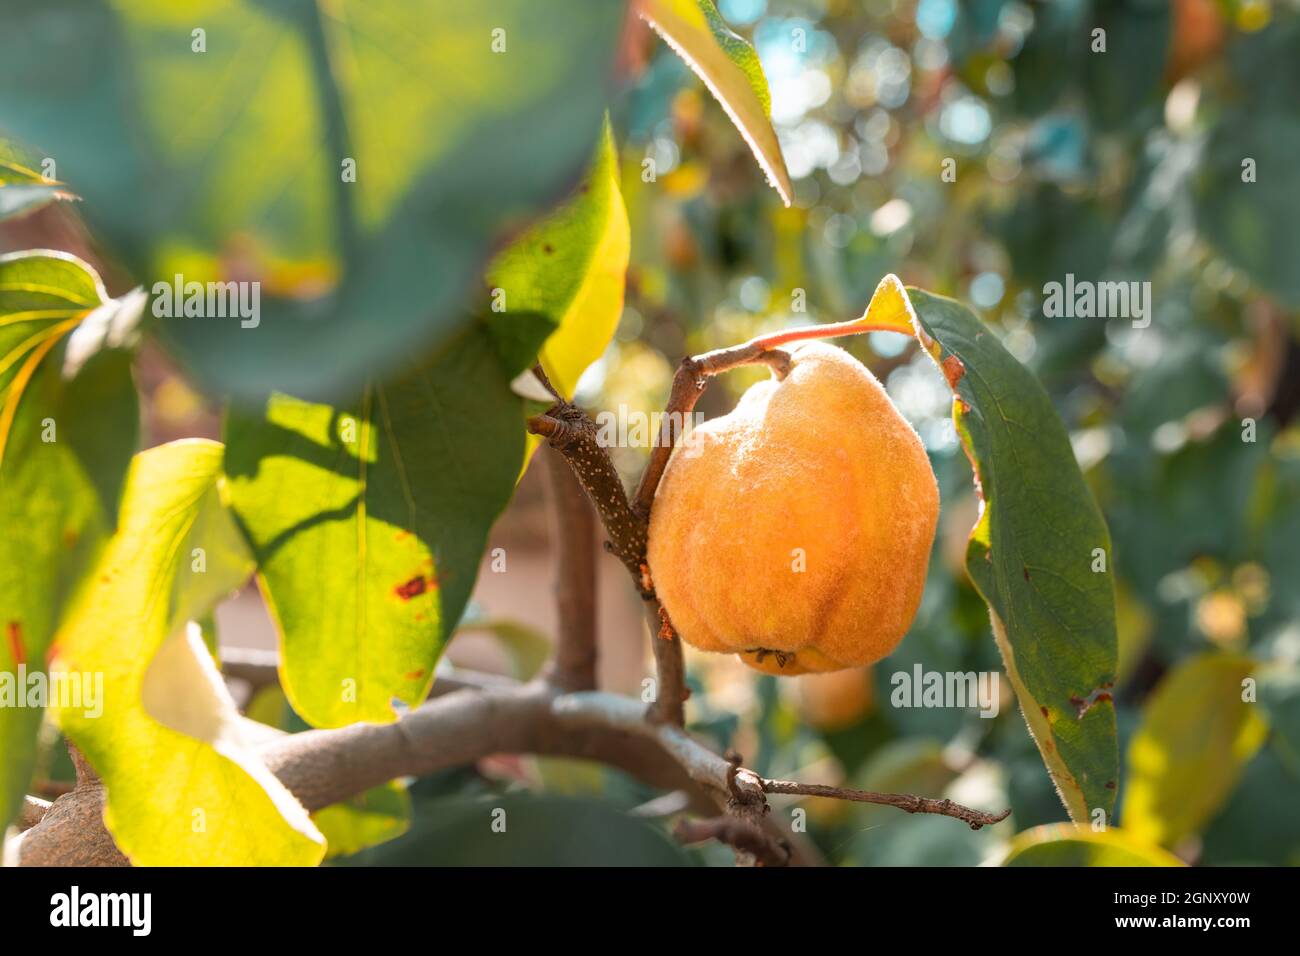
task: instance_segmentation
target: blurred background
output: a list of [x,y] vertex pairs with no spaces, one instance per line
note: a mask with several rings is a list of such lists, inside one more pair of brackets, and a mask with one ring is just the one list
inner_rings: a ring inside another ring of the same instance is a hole
[[[722,110],[678,58],[645,29],[628,40],[637,79],[612,111],[633,238],[625,310],[613,345],[581,382],[577,401],[590,409],[661,410],[680,358],[788,326],[857,318],[883,273],[968,303],[1048,389],[1111,528],[1119,603],[1120,820],[1132,761],[1153,761],[1192,789],[1213,778],[1218,791],[1171,830],[1168,848],[1193,864],[1300,864],[1300,278],[1300,12],[1283,0],[1054,0],[717,0],[721,14],[757,47],[772,93],[772,115],[795,187],[794,206],[784,209]],[[870,366],[925,441],[941,484],[942,512],[926,593],[912,632],[894,655],[869,670],[787,680],[758,675],[732,658],[689,652],[693,731],[740,752],[761,775],[929,795],[1014,814],[1011,823],[974,832],[954,820],[823,800],[772,801],[807,852],[834,865],[952,865],[996,862],[1015,832],[1067,818],[1004,680],[1000,716],[983,720],[975,710],[891,707],[890,675],[903,670],[1002,671],[985,607],[962,571],[965,540],[976,514],[970,470],[949,422],[951,393],[928,358],[904,337],[880,333],[839,342]],[[407,835],[349,859],[352,863],[731,863],[727,849],[677,847],[664,820],[675,808],[621,774],[574,762],[503,757],[413,784],[414,819]],[[483,567],[473,605],[449,654],[454,665],[529,677],[542,663],[554,626],[545,471],[535,462],[488,547],[506,549],[507,573]],[[608,688],[636,694],[652,671],[639,603],[616,560],[601,566],[601,677]],[[150,442],[220,431],[217,416],[158,352],[145,353],[138,374],[148,400]],[[1151,281],[1151,324],[1043,316],[1043,285],[1074,280]],[[1157,734],[1142,729],[1163,685],[1206,656],[1251,662],[1267,727],[1253,737],[1227,717],[1234,699],[1215,688],[1164,695]],[[545,842],[504,848],[456,821],[486,795],[518,819],[545,818]],[[217,612],[223,644],[271,648],[275,638],[253,588]],[[714,382],[699,410],[721,414],[761,372],[742,369]],[[251,705],[269,721],[292,724],[274,690]],[[638,474],[645,450],[616,449],[626,478]],[[26,245],[52,211],[24,224]]]

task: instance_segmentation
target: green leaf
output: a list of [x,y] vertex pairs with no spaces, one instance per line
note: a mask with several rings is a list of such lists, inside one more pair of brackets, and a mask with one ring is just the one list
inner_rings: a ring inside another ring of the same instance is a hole
[[[1293,251],[1300,242],[1300,172],[1293,158],[1300,152],[1300,122],[1292,112],[1231,111],[1210,133],[1193,185],[1198,229],[1226,260],[1245,271],[1255,282],[1293,307],[1300,306],[1300,270],[1296,269]],[[1253,163],[1253,177],[1245,182],[1244,161]]]
[[400,782],[394,781],[385,785],[373,788],[347,801],[322,809],[313,814],[313,819],[327,840],[327,859],[353,854],[396,838],[407,832],[410,826],[411,800],[406,788]]
[[[56,159],[61,174],[85,200],[85,213],[97,235],[145,282],[260,281],[260,322],[247,330],[235,319],[167,319],[163,330],[182,358],[209,384],[261,398],[271,387],[314,397],[347,395],[418,348],[433,347],[469,322],[463,305],[495,243],[551,204],[580,173],[598,137],[626,10],[621,2],[498,0],[490,4],[445,0],[342,0],[325,5],[309,0],[226,0],[183,11],[169,0],[52,0],[8,12],[0,42],[0,128]],[[50,56],[52,49],[78,50],[76,57]]]
[[[1116,720],[1110,692],[1117,667],[1116,617],[1110,541],[1107,527],[1076,463],[1066,430],[1041,385],[965,307],[954,301],[903,287],[894,276],[884,277],[861,322],[915,334],[954,390],[954,422],[975,472],[983,509],[967,546],[966,567],[974,585],[989,606],[994,634],[1026,721],[1067,810],[1075,822],[1090,822],[1094,809],[1103,809],[1109,818],[1116,794],[1118,767]],[[1093,571],[1103,557],[1105,571]]]
[[758,56],[750,44],[730,30],[711,0],[641,0],[637,10],[699,77],[718,101],[749,146],[760,167],[785,204],[790,206],[792,189],[778,140],[770,122],[770,95]]
[[314,726],[338,727],[360,721],[394,721],[393,699],[415,706],[427,695],[439,657],[468,600],[489,529],[511,495],[522,458],[521,400],[514,396],[487,333],[476,326],[397,379],[368,386],[357,402],[335,407],[274,395],[260,416],[233,411],[228,419],[226,464],[234,507],[257,555],[260,584],[281,636],[281,682],[297,714]]
[[1275,738],[1271,745],[1261,750],[1247,765],[1233,793],[1223,808],[1201,832],[1202,851],[1197,862],[1200,866],[1248,865],[1300,866],[1300,814],[1295,813],[1295,795],[1300,788],[1300,768],[1283,756]]
[[[574,198],[516,240],[495,259],[488,269],[488,284],[503,295],[505,312],[495,314],[494,334],[501,338],[500,326],[546,323],[540,361],[554,386],[571,399],[580,376],[602,354],[612,338],[621,315],[630,248],[629,222],[618,183],[618,163],[612,133],[607,122],[590,172]],[[507,368],[511,377],[531,365],[538,354],[536,347]]]
[[[1160,121],[1161,96],[1172,31],[1171,5],[1163,0],[1127,0],[1127,2],[1094,4],[1090,15],[1085,14],[1086,32],[1070,38],[1069,42],[1084,44],[1087,52],[1082,58],[1085,104],[1101,127],[1113,128]],[[1092,52],[1093,33],[1097,29],[1105,30],[1105,52]],[[1057,70],[1061,69],[1058,50]]]
[[323,857],[323,840],[305,811],[254,754],[255,743],[230,698],[198,630],[186,622],[201,615],[248,578],[253,564],[234,521],[220,498],[222,446],[206,440],[182,440],[137,454],[128,474],[117,531],[57,635],[52,668],[69,678],[102,680],[102,712],[64,700],[56,712],[61,728],[86,756],[108,788],[104,819],[119,848],[137,865],[315,865]]
[[[5,681],[14,681],[10,692],[20,691],[20,666],[33,672],[42,668],[62,607],[114,523],[121,482],[137,439],[138,411],[125,332],[119,328],[114,344],[97,338],[95,332],[116,319],[138,317],[140,306],[109,299],[95,273],[83,262],[65,254],[29,252],[0,257],[0,529],[0,702],[5,698]],[[12,819],[32,771],[42,707],[0,705],[0,828]]]
[[[686,851],[658,827],[615,810],[603,801],[524,792],[496,795],[484,800],[455,797],[426,802],[417,806],[415,824],[405,837],[369,852],[356,862],[392,866],[679,866],[690,864]],[[506,833],[494,832],[494,822],[505,821]]]
[[1113,827],[1102,831],[1069,824],[1050,824],[1031,829],[1016,836],[1002,865],[1016,867],[1032,866],[1141,867],[1178,867],[1186,864],[1160,847],[1145,843],[1130,833]]
[[1282,665],[1260,670],[1258,687],[1259,701],[1264,710],[1271,732],[1271,744],[1292,774],[1300,780],[1300,672]]
[[47,178],[35,168],[40,165],[33,157],[0,138],[0,221],[32,211],[54,200],[73,198],[59,182]]
[[1256,754],[1268,735],[1268,724],[1258,703],[1243,701],[1243,684],[1257,666],[1248,657],[1212,652],[1188,658],[1167,674],[1147,701],[1141,725],[1128,747],[1125,795],[1120,817],[1126,831],[1150,843],[1171,846],[1190,834],[1198,833],[1230,797],[1246,763]]

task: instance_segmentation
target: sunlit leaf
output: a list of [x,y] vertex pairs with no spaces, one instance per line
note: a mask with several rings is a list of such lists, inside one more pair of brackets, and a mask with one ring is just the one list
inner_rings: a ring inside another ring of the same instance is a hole
[[790,205],[792,189],[780,146],[770,121],[770,94],[758,55],[750,44],[730,30],[711,0],[639,0],[639,12],[703,81],[724,109],[749,146],[759,165],[786,205]]
[[1112,827],[1102,831],[1094,831],[1090,827],[1067,824],[1051,824],[1034,828],[1016,836],[1002,865],[1016,867],[1032,866],[1145,867],[1177,867],[1185,865],[1181,860],[1157,846],[1146,843],[1130,832]]
[[484,329],[475,327],[391,381],[371,383],[356,402],[338,408],[282,395],[273,396],[260,415],[232,411],[227,423],[227,465],[234,507],[256,553],[262,590],[282,636],[281,682],[296,712],[312,726],[341,726],[361,720],[384,722],[394,720],[393,699],[416,705],[427,695],[438,660],[472,590],[488,530],[510,496],[523,455],[522,401],[511,393],[505,371]]
[[327,840],[327,858],[350,855],[399,837],[410,829],[411,801],[406,789],[401,783],[395,781],[385,785],[373,788],[342,803],[327,807],[313,814],[313,819]]
[[113,341],[95,334],[117,319],[131,325],[141,306],[109,299],[93,269],[75,258],[59,253],[23,253],[0,257],[0,676],[14,680],[14,699],[0,704],[0,827],[13,816],[31,773],[42,709],[36,701],[18,707],[22,673],[41,671],[63,605],[114,522],[121,483],[136,442],[139,412],[130,370],[129,334],[119,326]]
[[54,200],[72,198],[71,194],[59,183],[44,176],[38,168],[39,164],[35,158],[16,148],[12,144],[0,139],[0,221],[32,211]]
[[322,857],[325,843],[305,811],[254,754],[255,742],[235,708],[197,629],[186,625],[240,585],[252,571],[252,558],[220,496],[222,446],[205,440],[185,440],[153,448],[135,457],[128,474],[118,528],[56,637],[52,669],[70,679],[102,681],[101,713],[72,699],[61,701],[56,714],[62,729],[87,757],[108,788],[104,820],[120,849],[138,865],[316,864]]
[[[590,173],[572,200],[517,239],[496,258],[488,269],[488,284],[503,295],[505,310],[493,324],[494,333],[512,323],[545,321],[552,327],[541,348],[540,360],[553,385],[571,399],[581,373],[603,353],[613,335],[621,315],[630,244],[628,218],[619,187],[617,156],[611,132],[607,124]],[[507,370],[513,375],[532,363],[534,355],[525,355],[523,361]]]

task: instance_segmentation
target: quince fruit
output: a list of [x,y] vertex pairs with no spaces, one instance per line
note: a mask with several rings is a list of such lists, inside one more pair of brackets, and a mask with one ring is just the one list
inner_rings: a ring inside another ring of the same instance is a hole
[[738,654],[748,665],[770,674],[791,675],[865,666],[887,656],[907,633],[920,601],[938,518],[939,496],[935,477],[922,443],[869,370],[841,348],[812,340],[792,349],[789,374],[752,385],[731,413],[701,424],[673,452],[651,510],[647,559],[657,593],[681,639],[701,650]]

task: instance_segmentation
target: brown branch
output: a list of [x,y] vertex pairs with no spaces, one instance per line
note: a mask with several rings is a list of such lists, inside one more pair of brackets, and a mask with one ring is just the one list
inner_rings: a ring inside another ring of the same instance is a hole
[[76,785],[71,791],[55,800],[32,827],[23,831],[6,849],[6,856],[14,855],[22,866],[82,866],[107,867],[128,865],[128,861],[117,848],[103,823],[105,792],[102,782],[77,748],[69,743],[68,748],[76,774]]
[[[234,647],[223,647],[220,652],[222,677],[244,681],[254,692],[265,687],[279,685],[278,651],[269,649]],[[462,668],[452,668],[446,671],[441,666],[429,694],[429,698],[443,696],[457,690],[468,689],[502,689],[519,686],[519,682],[510,677]],[[472,625],[465,630],[474,630]],[[67,789],[55,794],[59,795]]]
[[595,519],[587,499],[561,454],[552,449],[545,455],[552,494],[557,559],[555,585],[559,625],[555,653],[547,672],[547,680],[567,690],[588,690],[596,688],[597,637],[596,630],[596,602]]
[[481,690],[485,689],[504,690],[521,686],[520,682],[513,678],[502,675],[459,668],[450,668],[445,674],[441,665],[427,699],[444,696],[459,690],[474,689]]
[[646,617],[650,633],[651,645],[656,664],[656,695],[650,711],[650,717],[654,720],[684,726],[685,720],[685,703],[689,696],[689,690],[686,685],[686,675],[682,643],[661,603],[656,599],[645,602]]
[[758,866],[786,866],[792,857],[788,844],[775,843],[763,829],[748,820],[729,816],[722,816],[703,820],[680,818],[674,827],[673,833],[676,839],[685,844],[694,844],[714,840],[731,846],[739,853],[752,856]]
[[277,685],[279,680],[278,669],[278,653],[274,650],[251,648],[222,647],[220,652],[221,670],[224,677],[237,679],[248,684],[250,688],[250,698],[263,688]]
[[[687,792],[692,813],[721,811],[750,823],[764,833],[772,847],[758,855],[744,848],[742,856],[757,863],[790,842],[789,835],[769,815],[766,793],[809,793],[846,799],[861,799],[861,792],[769,781],[713,751],[678,726],[646,721],[643,707],[635,699],[601,692],[562,693],[542,682],[502,689],[462,690],[431,700],[389,725],[365,724],[279,736],[265,744],[260,753],[268,767],[309,811],[317,811],[391,780],[466,765],[496,753],[523,753],[593,760],[620,769],[661,790]],[[83,773],[76,790],[54,802],[40,823],[20,835],[19,858],[23,865],[83,863],[104,865],[125,863],[102,826],[103,786],[94,776]],[[929,808],[946,802],[906,795],[875,795],[882,802],[913,812],[944,812]],[[944,814],[972,822],[978,811],[967,811],[971,818],[949,811]]]
[[632,510],[647,521],[654,498],[672,452],[685,430],[685,426],[706,386],[709,378],[722,372],[745,365],[760,363],[770,365],[777,377],[783,377],[789,371],[790,357],[785,351],[771,351],[760,344],[761,340],[754,340],[739,346],[717,350],[684,359],[675,372],[661,428],[633,498]]
[[16,823],[19,830],[26,830],[38,824],[52,806],[52,802],[30,795],[25,795],[21,805],[18,819]]
[[645,602],[656,666],[656,697],[650,713],[655,720],[684,725],[684,703],[688,695],[685,683],[685,669],[680,642],[655,594],[646,558],[648,526],[646,520],[632,510],[622,481],[607,452],[598,442],[596,426],[581,408],[559,399],[546,414],[529,419],[529,431],[548,438],[550,445],[563,456],[597,511],[608,536],[607,549],[619,558],[632,576],[634,584]]
[[771,794],[815,796],[841,800],[891,806],[901,809],[909,813],[924,813],[948,816],[964,821],[974,830],[1001,822],[1009,816],[1010,809],[994,814],[967,807],[947,799],[937,799],[906,794],[884,793],[781,780],[762,779],[763,791]]
[[545,413],[528,419],[529,431],[547,438],[550,445],[564,456],[598,513],[609,538],[607,549],[621,560],[639,586],[646,548],[646,522],[632,513],[622,481],[607,452],[598,442],[596,426],[581,408],[566,402],[558,402]]

